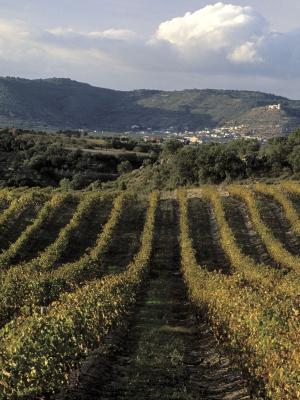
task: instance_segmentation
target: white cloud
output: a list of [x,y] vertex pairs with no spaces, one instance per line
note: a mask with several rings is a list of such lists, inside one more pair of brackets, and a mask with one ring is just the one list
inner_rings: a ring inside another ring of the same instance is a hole
[[109,39],[120,40],[128,40],[136,38],[136,33],[130,30],[124,29],[109,29],[104,31],[96,32],[91,32],[90,31],[89,36],[93,37],[97,37]]
[[126,29],[115,29],[113,28],[102,31],[97,31],[85,32],[77,31],[72,28],[55,27],[57,28],[47,29],[46,32],[57,37],[69,38],[74,37],[79,37],[99,39],[123,40],[130,40],[136,38],[136,33],[130,30]]
[[182,17],[178,17],[166,22],[161,23],[156,33],[157,39],[169,41],[172,44],[180,48],[190,47],[209,44],[214,48],[221,48],[226,47],[249,38],[249,36],[258,37],[264,34],[268,23],[250,7],[244,7],[220,3],[216,4],[207,6],[193,13],[188,12]]
[[105,86],[114,86],[115,82],[125,81],[124,86],[130,81],[134,87],[144,86],[165,87],[166,82],[174,81],[174,87],[183,86],[199,86],[203,78],[208,82],[214,82],[214,77],[221,76],[229,82],[235,82],[239,76],[248,86],[252,79],[261,82],[268,77],[268,82],[281,82],[285,79],[294,80],[300,80],[300,30],[282,33],[271,31],[268,22],[250,7],[245,7],[221,3],[205,7],[195,12],[186,14],[161,23],[151,38],[145,38],[128,29],[113,28],[104,30],[83,32],[70,27],[58,27],[50,29],[34,29],[20,21],[0,20],[0,74],[34,76],[70,76],[76,79],[82,79]]
[[255,43],[248,41],[237,47],[233,50],[231,54],[228,55],[228,58],[234,62],[241,63],[250,63],[263,62],[263,58],[258,55]]
[[261,61],[261,57],[257,55],[256,46],[268,31],[268,24],[264,18],[258,14],[250,7],[244,7],[220,3],[207,6],[193,13],[188,12],[182,17],[178,17],[160,24],[155,36],[156,40],[168,42],[178,50],[185,59],[199,60],[203,57],[207,58],[211,56],[215,61],[216,56],[238,63]]

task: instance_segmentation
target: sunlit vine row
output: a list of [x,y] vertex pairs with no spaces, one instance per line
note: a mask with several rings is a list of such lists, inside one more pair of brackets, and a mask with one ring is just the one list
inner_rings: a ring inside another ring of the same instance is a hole
[[42,226],[48,222],[53,216],[57,210],[65,204],[72,198],[72,194],[57,194],[52,197],[44,206],[39,212],[37,216],[34,220],[32,224],[28,225],[18,238],[15,243],[11,244],[7,250],[3,252],[0,256],[0,264],[2,269],[7,268],[10,264],[11,260],[20,252],[24,249],[33,237],[38,233]]
[[[0,229],[14,223],[22,212],[31,207],[39,207],[41,204],[41,202],[47,200],[48,196],[40,190],[32,189],[27,192],[19,197],[15,198],[11,203],[7,209],[0,215]],[[1,270],[1,265],[0,268]]]
[[113,234],[119,220],[127,195],[123,193],[116,198],[109,218],[103,229],[99,234],[95,245],[92,249],[77,261],[71,263],[67,263],[56,269],[48,271],[39,267],[37,268],[34,260],[34,268],[29,264],[14,267],[7,271],[3,279],[0,288],[0,326],[4,324],[21,311],[25,315],[31,313],[34,308],[47,305],[58,297],[62,292],[67,291],[75,290],[76,286],[82,282],[101,276],[104,272],[101,263],[101,256],[113,239]]
[[293,194],[300,195],[300,185],[298,182],[292,181],[283,181],[278,184],[278,185],[281,189],[288,193]]
[[218,225],[218,229],[220,237],[220,242],[223,249],[228,257],[235,272],[245,279],[245,282],[263,293],[267,290],[270,290],[281,299],[284,294],[284,301],[286,304],[290,303],[290,307],[294,307],[298,297],[300,296],[300,279],[299,275],[292,272],[287,273],[287,271],[272,268],[264,264],[256,264],[253,259],[242,252],[238,243],[239,238],[234,235],[230,227],[226,218],[225,213],[220,194],[213,188],[206,187],[202,191],[203,195],[212,205],[214,214]]
[[300,257],[292,255],[289,251],[287,251],[281,242],[275,238],[272,232],[263,222],[260,215],[260,211],[257,202],[253,193],[248,189],[244,187],[240,186],[231,186],[228,188],[230,195],[236,196],[240,198],[246,203],[252,223],[255,229],[259,234],[269,253],[273,258],[275,260],[284,266],[288,267],[298,273],[300,273]]
[[5,188],[0,190],[0,202],[1,208],[3,207],[7,207],[10,202],[11,202],[14,197],[13,191]]
[[183,275],[189,290],[191,300],[200,311],[204,315],[209,319],[219,340],[228,344],[233,352],[244,365],[250,374],[258,380],[272,400],[293,400],[299,397],[298,373],[300,366],[300,349],[293,344],[300,333],[298,310],[286,309],[284,315],[282,306],[278,312],[278,299],[274,297],[272,291],[266,291],[264,295],[250,286],[245,285],[239,274],[225,275],[219,272],[210,272],[197,264],[195,253],[189,231],[187,201],[185,192],[180,191],[178,195],[180,206],[180,238]]
[[291,225],[292,230],[298,235],[300,235],[300,221],[299,216],[293,204],[284,193],[284,187],[272,185],[268,185],[260,183],[255,185],[254,189],[258,192],[267,195],[272,196],[282,207],[285,213],[285,215]]
[[80,229],[81,225],[84,221],[91,209],[95,207],[101,207],[101,203],[111,196],[100,193],[91,194],[88,194],[83,197],[69,223],[60,231],[58,236],[56,240],[49,246],[37,257],[32,261],[31,265],[36,268],[40,268],[44,270],[47,270],[52,268],[69,246],[71,238],[73,233]]
[[79,367],[81,363],[93,349],[97,348],[99,355],[106,350],[105,341],[113,332],[117,332],[124,325],[128,318],[128,312],[135,302],[141,286],[147,275],[151,253],[158,193],[151,193],[139,251],[125,271],[90,283],[72,293],[63,294],[58,301],[49,306],[47,315],[34,314],[23,321],[16,320],[6,326],[0,333],[1,342],[0,347],[0,399],[35,397],[56,392],[62,385],[68,382],[70,371]]

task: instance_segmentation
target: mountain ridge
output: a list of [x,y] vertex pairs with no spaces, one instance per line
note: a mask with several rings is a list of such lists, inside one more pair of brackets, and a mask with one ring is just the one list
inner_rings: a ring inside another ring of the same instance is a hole
[[[26,128],[73,129],[102,130],[125,132],[135,125],[143,129],[163,130],[172,127],[176,130],[200,130],[206,128],[214,128],[226,125],[243,124],[249,125],[249,129],[254,134],[258,132],[262,136],[265,128],[267,136],[283,135],[300,125],[300,101],[272,94],[255,91],[243,90],[205,89],[191,89],[168,91],[141,89],[129,91],[125,91],[96,87],[87,83],[79,82],[67,78],[29,79],[10,77],[0,77],[0,126],[12,126]],[[282,109],[278,112],[268,112],[268,105],[280,104]]]

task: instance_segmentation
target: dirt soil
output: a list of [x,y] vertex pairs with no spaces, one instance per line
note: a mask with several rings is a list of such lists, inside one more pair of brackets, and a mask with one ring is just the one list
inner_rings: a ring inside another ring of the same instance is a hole
[[221,351],[207,323],[196,317],[188,300],[186,289],[180,271],[180,261],[178,237],[178,206],[175,200],[160,200],[151,264],[151,270],[149,280],[132,315],[132,319],[128,330],[114,351],[105,360],[97,357],[96,353],[85,363],[73,388],[56,399],[83,400],[166,400],[170,399],[185,400],[226,400],[245,400],[251,399],[246,381],[242,378],[241,371]]

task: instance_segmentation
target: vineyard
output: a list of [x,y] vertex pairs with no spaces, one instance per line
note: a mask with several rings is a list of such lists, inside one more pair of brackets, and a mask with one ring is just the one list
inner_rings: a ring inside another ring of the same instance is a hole
[[199,188],[172,192],[137,193],[130,191],[68,191],[44,189],[1,189],[0,196],[0,399],[101,399],[105,400],[176,399],[219,399],[242,400],[251,399],[300,400],[300,185],[293,182],[283,182],[275,185],[257,184],[250,186],[203,186]]

